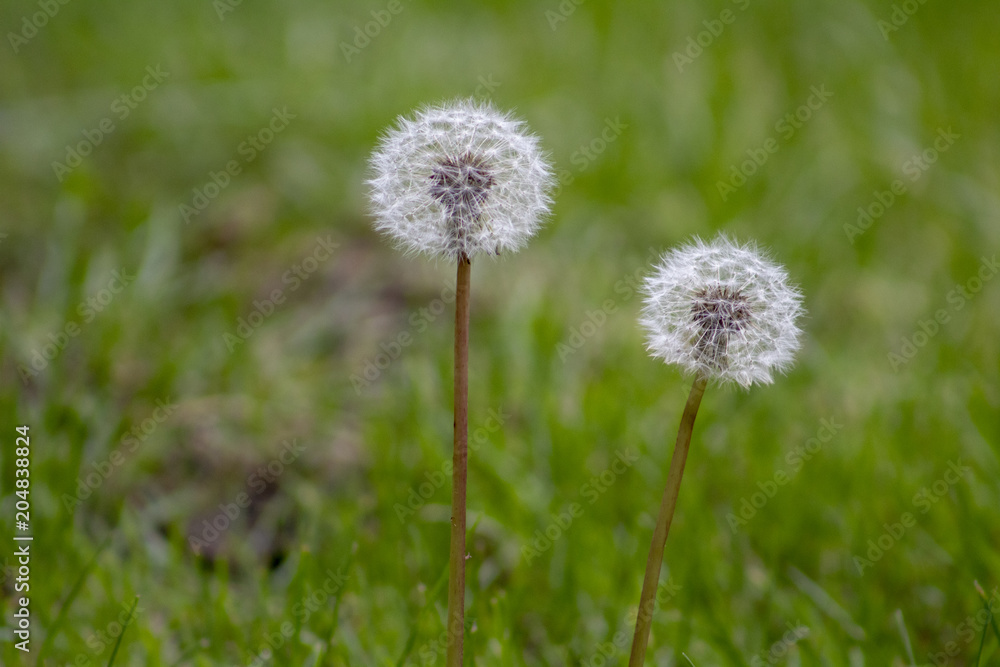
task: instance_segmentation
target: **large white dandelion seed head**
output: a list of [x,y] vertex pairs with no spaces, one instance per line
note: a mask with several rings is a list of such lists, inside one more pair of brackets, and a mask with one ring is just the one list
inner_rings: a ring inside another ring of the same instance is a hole
[[376,230],[386,234],[407,251],[459,259],[485,253],[497,255],[519,249],[537,230],[550,208],[554,174],[535,136],[526,131],[524,123],[495,109],[489,103],[465,99],[419,110],[413,118],[400,117],[396,126],[386,132],[369,160],[372,176],[368,182]]
[[803,313],[801,293],[789,283],[786,271],[753,245],[742,245],[721,234],[707,244],[699,239],[666,253],[644,283],[644,307],[640,321],[648,332],[647,349],[654,356],[681,367],[685,372],[724,384],[733,382],[747,388],[755,383],[766,384],[773,382],[773,371],[784,372],[792,365],[801,332],[795,321]]

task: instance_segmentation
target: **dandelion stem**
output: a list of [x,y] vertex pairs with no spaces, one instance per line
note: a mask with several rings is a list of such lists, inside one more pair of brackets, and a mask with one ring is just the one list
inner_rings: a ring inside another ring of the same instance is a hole
[[462,667],[464,630],[465,564],[466,544],[466,503],[468,424],[468,347],[470,312],[470,289],[471,261],[464,253],[458,260],[456,295],[455,344],[454,353],[454,428],[453,483],[449,569],[447,667]]
[[674,451],[672,457],[665,489],[653,537],[645,573],[629,663],[629,667],[643,667],[655,605],[655,599],[666,540],[675,510],[682,476],[688,453],[695,419],[706,385],[706,380],[702,375],[695,379],[682,415]]

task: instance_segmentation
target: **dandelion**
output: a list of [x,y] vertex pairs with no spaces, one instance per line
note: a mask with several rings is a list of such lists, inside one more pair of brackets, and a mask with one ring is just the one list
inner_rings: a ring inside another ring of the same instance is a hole
[[648,331],[648,349],[652,355],[679,366],[689,374],[724,383],[736,383],[744,387],[773,382],[773,371],[784,372],[792,363],[801,333],[795,322],[801,311],[801,296],[795,288],[788,285],[786,272],[751,245],[742,246],[722,234],[708,244],[699,240],[666,254],[644,285],[646,297],[641,322]]
[[396,127],[385,134],[372,157],[371,201],[377,229],[387,234],[406,251],[456,259],[470,258],[482,253],[497,255],[520,249],[537,230],[552,205],[549,193],[554,182],[552,170],[540,149],[538,139],[526,131],[523,122],[499,112],[490,105],[469,99],[420,110],[414,119],[400,118]]
[[400,117],[396,127],[385,133],[371,158],[370,201],[376,229],[390,236],[401,249],[457,261],[455,344],[453,488],[449,572],[447,666],[462,666],[464,623],[467,454],[468,437],[468,345],[471,259],[480,254],[496,255],[519,249],[534,235],[550,208],[553,173],[536,137],[527,132],[522,122],[493,108],[490,104],[466,99],[420,110],[413,119]]
[[741,245],[721,234],[708,244],[696,238],[694,242],[667,253],[644,283],[645,303],[640,321],[648,333],[647,348],[651,355],[679,367],[695,379],[684,409],[645,572],[629,667],[640,667],[644,661],[665,544],[674,513],[696,415],[707,384],[711,381],[721,384],[735,383],[743,387],[771,383],[775,372],[786,372],[792,364],[801,333],[796,323],[802,312],[800,291],[788,284],[787,273],[753,245]]

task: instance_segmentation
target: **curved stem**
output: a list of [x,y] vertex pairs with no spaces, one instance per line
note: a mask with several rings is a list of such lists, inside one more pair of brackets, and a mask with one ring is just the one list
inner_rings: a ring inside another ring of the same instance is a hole
[[695,419],[706,385],[706,380],[699,376],[694,382],[682,415],[676,443],[672,457],[665,489],[647,563],[629,663],[629,667],[643,667],[655,605],[655,598],[666,541],[675,510],[682,476],[688,453]]
[[470,291],[471,263],[469,258],[463,254],[458,261],[456,295],[455,344],[454,353],[454,427],[453,484],[449,568],[447,646],[447,667],[462,667],[463,654],[466,534],[466,498],[468,431],[468,347],[470,312]]

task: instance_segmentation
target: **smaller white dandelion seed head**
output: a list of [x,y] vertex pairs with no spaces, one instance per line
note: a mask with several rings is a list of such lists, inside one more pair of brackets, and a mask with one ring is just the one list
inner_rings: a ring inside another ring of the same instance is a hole
[[784,372],[792,365],[801,332],[796,323],[803,311],[801,293],[789,283],[785,270],[752,244],[741,245],[722,233],[708,243],[696,238],[690,243],[666,253],[643,283],[644,305],[640,321],[647,331],[647,349],[654,356],[681,367],[685,372],[722,383],[736,383],[744,387],[773,382],[773,371]]
[[522,122],[493,108],[489,103],[463,99],[418,111],[413,118],[400,117],[396,126],[385,132],[370,159],[371,178],[367,181],[376,229],[388,235],[404,250],[456,259],[486,253],[497,255],[519,249],[536,231],[552,206],[550,192],[555,182],[553,171],[534,136],[527,132]]

